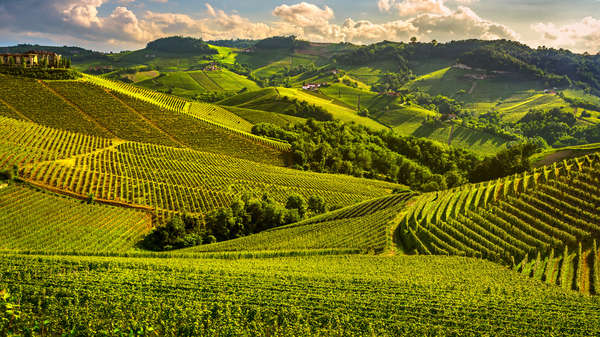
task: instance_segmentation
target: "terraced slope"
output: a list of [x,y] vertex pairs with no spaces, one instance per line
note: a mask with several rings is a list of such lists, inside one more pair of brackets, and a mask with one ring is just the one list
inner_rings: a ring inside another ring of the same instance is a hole
[[[3,254],[0,266],[3,286],[8,290],[8,303],[15,303],[35,321],[44,322],[45,334],[53,336],[107,331],[106,334],[178,336],[361,336],[597,336],[600,332],[600,304],[596,299],[582,296],[553,287],[546,287],[490,262],[457,257],[407,256],[389,257],[367,256],[320,256],[229,260],[217,259],[135,258],[68,256],[32,256]],[[30,327],[29,320],[17,319],[12,326],[19,330]],[[68,316],[68,324],[61,323]]]
[[200,246],[182,250],[182,252],[250,251],[265,250],[307,250],[330,249],[354,249],[362,251],[384,252],[392,249],[391,235],[394,228],[394,220],[413,196],[411,192],[407,192],[360,203],[290,225],[276,228],[249,236],[213,244]]
[[128,209],[109,206],[91,205],[74,200],[38,191],[23,185],[13,184],[0,188],[0,249],[17,250],[70,251],[86,252],[126,251],[132,248],[151,229],[151,218],[148,214]]
[[532,172],[434,195],[424,195],[401,222],[399,237],[407,251],[412,250],[421,254],[463,255],[484,258],[514,266],[518,270],[553,284],[558,284],[566,288],[596,293],[600,291],[598,261],[600,257],[593,247],[595,240],[600,239],[600,154],[590,155],[540,168]]
[[[1,117],[3,132],[7,136],[0,140],[0,158],[4,158],[4,167],[20,166],[19,174],[23,179],[40,186],[81,198],[93,195],[100,201],[149,210],[203,213],[219,207],[228,206],[233,199],[245,191],[261,195],[266,192],[282,203],[292,191],[307,197],[320,194],[330,204],[346,206],[356,202],[386,195],[396,188],[403,188],[395,184],[340,175],[322,174],[293,170],[206,152],[133,142],[114,141],[49,129],[32,124]],[[89,147],[90,141],[97,146]]]

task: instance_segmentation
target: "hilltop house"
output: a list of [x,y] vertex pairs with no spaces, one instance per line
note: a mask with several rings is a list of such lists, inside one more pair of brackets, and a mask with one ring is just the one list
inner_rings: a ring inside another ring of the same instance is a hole
[[57,67],[60,63],[61,59],[61,55],[53,52],[41,51],[30,51],[26,53],[8,53],[0,54],[0,65],[23,65],[31,67],[40,65],[40,63],[44,60],[46,65],[50,67]]

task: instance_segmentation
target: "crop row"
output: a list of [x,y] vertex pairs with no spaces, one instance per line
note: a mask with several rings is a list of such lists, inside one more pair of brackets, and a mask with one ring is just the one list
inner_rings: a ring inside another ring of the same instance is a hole
[[470,336],[493,335],[518,336],[594,336],[600,333],[599,305],[597,301],[548,287],[539,287],[538,283],[507,273],[505,269],[487,262],[457,258],[344,256],[229,260],[207,259],[154,259],[3,255],[0,271],[10,296],[7,300],[20,304],[24,315],[12,323],[14,328],[25,328],[29,314],[34,321],[47,321],[44,328],[47,335],[82,335],[115,333],[172,336],[254,335],[259,336],[366,336]]
[[133,247],[150,228],[151,220],[149,216],[143,213],[121,208],[106,206],[90,205],[73,200],[41,192],[15,184],[0,189],[0,230],[3,234],[0,238],[0,249],[23,250],[70,251],[86,251],[90,252],[109,251],[126,251]]
[[[71,131],[76,132],[80,132],[100,136],[107,137],[111,135],[93,122],[90,118],[80,111],[74,106],[55,93],[43,82],[25,78],[18,78],[0,75],[0,99],[6,102],[29,120],[39,124]],[[22,119],[19,115],[16,119]]]
[[110,80],[100,77],[86,74],[82,74],[85,79],[94,84],[112,90],[143,100],[169,110],[179,112],[183,112],[190,107],[188,102],[181,98],[154,91],[129,84]]
[[240,158],[281,166],[285,165],[284,157],[281,152],[270,146],[265,146],[260,142],[249,141],[247,137],[230,132],[226,128],[217,127],[200,119],[184,114],[175,113],[138,99],[119,93],[112,93],[120,100],[166,131],[180,142],[191,148],[203,151],[224,154]]
[[[543,258],[553,249],[573,248],[580,242],[589,242],[600,234],[600,218],[597,212],[599,206],[598,199],[587,197],[597,192],[593,184],[600,171],[600,156],[593,155],[542,168],[536,171],[462,189],[438,194],[433,203],[431,195],[423,197],[401,222],[406,245],[422,254],[465,255],[485,258],[510,264],[541,254]],[[586,182],[572,185],[566,183],[571,180]],[[579,284],[571,279],[572,284]]]

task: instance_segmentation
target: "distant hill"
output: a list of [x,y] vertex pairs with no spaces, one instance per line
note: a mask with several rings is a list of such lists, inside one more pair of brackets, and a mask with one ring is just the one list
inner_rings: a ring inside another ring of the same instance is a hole
[[197,39],[192,37],[172,36],[174,37],[168,37],[162,38],[149,42],[146,47],[147,50],[174,53],[184,53],[207,54],[218,54],[217,50],[212,48],[201,39]]

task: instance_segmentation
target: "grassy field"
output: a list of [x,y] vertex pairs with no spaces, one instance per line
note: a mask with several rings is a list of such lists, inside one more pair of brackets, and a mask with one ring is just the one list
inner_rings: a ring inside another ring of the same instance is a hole
[[228,110],[253,124],[265,123],[269,123],[277,125],[284,127],[290,124],[297,124],[304,123],[306,119],[299,117],[272,112],[261,110],[248,109],[244,108],[228,106],[223,106],[223,108]]
[[188,73],[199,85],[203,87],[205,91],[221,91],[236,92],[245,88],[248,90],[259,90],[259,85],[243,76],[234,73],[226,69],[220,69],[213,71],[193,71]]
[[550,148],[545,150],[540,153],[535,154],[530,158],[536,168],[537,167],[553,164],[555,162],[559,162],[565,159],[567,159],[584,156],[585,155],[600,151],[600,143],[589,144],[576,146],[572,146],[560,148]]
[[358,116],[356,111],[348,107],[342,105],[336,102],[332,99],[324,95],[315,94],[298,89],[288,88],[277,88],[280,95],[305,101],[315,105],[320,106],[332,113],[335,119],[338,119],[344,122],[354,122],[371,128],[375,130],[385,129],[385,126],[369,118]]
[[0,266],[5,301],[20,304],[21,315],[9,326],[15,331],[23,331],[41,321],[46,335],[93,335],[228,336],[244,335],[267,336],[471,336],[492,335],[515,336],[549,336],[553,335],[592,336],[600,333],[598,315],[600,304],[597,299],[581,296],[548,286],[486,261],[456,257],[408,256],[394,257],[356,256],[317,256],[256,259],[186,259],[24,255],[4,254]]

